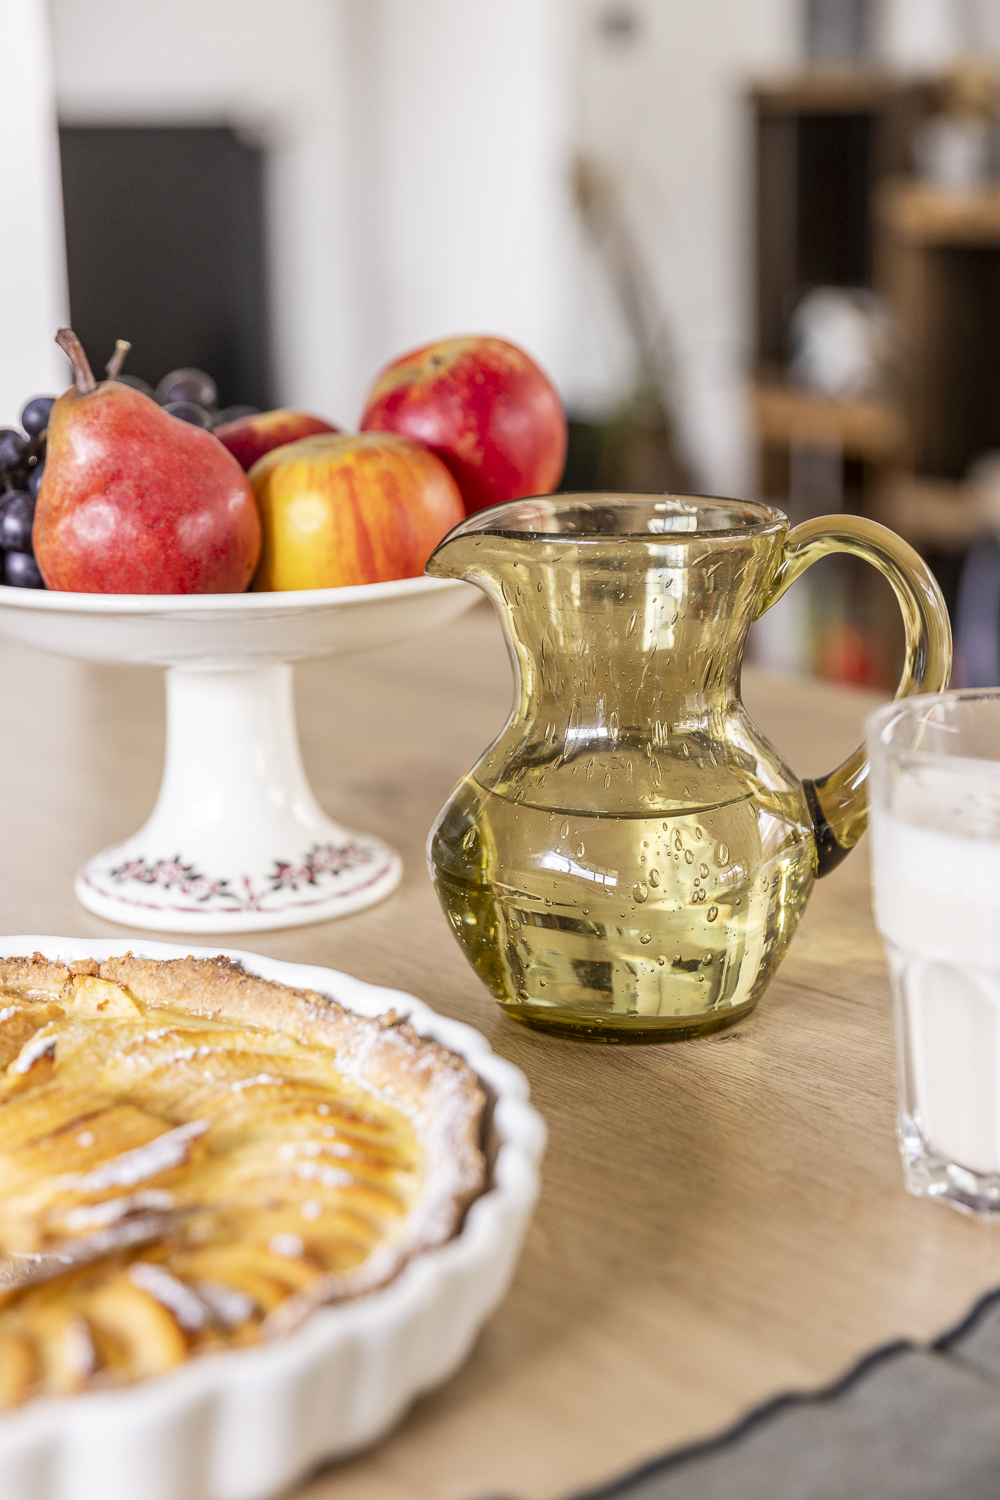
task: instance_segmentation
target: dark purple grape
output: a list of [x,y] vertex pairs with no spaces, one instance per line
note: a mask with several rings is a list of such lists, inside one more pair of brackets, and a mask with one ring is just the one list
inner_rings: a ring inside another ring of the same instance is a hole
[[27,402],[20,414],[20,422],[28,436],[33,439],[47,427],[50,410],[56,398],[48,396],[39,396]]
[[212,424],[212,417],[204,408],[193,402],[181,400],[177,400],[164,403],[163,410],[176,418],[202,428],[209,429]]
[[44,461],[37,464],[30,470],[27,485],[27,490],[33,499],[37,499],[38,494],[45,468]]
[[151,398],[155,399],[155,391],[151,384],[140,377],[128,374],[124,374],[116,377],[117,381],[139,391],[143,394]]
[[212,425],[213,429],[224,424],[259,414],[260,409],[250,405],[235,405],[224,409],[215,414],[212,419]]
[[216,385],[212,378],[204,372],[193,368],[182,368],[168,374],[160,381],[156,389],[156,399],[163,405],[182,401],[193,403],[206,408],[213,408],[217,405],[218,394]]
[[32,549],[32,527],[36,502],[29,492],[16,490],[8,493],[0,501],[0,547],[7,551],[22,553],[30,553]]
[[22,461],[29,445],[23,434],[13,429],[0,429],[0,472],[7,472],[17,467]]
[[4,560],[4,581],[8,586],[27,588],[44,588],[45,585],[34,557],[27,553],[11,551],[6,554]]

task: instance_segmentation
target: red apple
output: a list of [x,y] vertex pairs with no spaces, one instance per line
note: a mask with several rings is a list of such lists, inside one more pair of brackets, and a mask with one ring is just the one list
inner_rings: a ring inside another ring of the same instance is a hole
[[339,429],[324,420],[305,412],[293,409],[278,409],[241,418],[214,428],[213,434],[237,460],[245,472],[249,471],[258,460],[273,449],[309,436],[324,433],[337,433]]
[[366,584],[420,575],[437,543],[464,515],[461,496],[447,468],[423,445],[395,434],[317,435],[275,450],[257,463],[250,475],[261,516],[263,540],[260,562],[253,584],[254,590],[287,590]]
[[73,331],[60,329],[58,340],[73,363],[76,383],[55,401],[48,420],[47,457],[33,524],[33,548],[43,578],[50,589],[100,593],[167,594],[240,592],[247,587],[259,557],[262,531],[253,492],[238,463],[207,431],[172,416],[142,392],[114,379],[97,384]]
[[561,401],[551,381],[524,351],[501,338],[470,336],[445,340],[402,356],[383,371],[368,396],[361,422],[362,431],[393,431],[424,442],[446,464],[459,486],[467,514],[506,500],[551,492],[559,482],[565,465],[567,429]]

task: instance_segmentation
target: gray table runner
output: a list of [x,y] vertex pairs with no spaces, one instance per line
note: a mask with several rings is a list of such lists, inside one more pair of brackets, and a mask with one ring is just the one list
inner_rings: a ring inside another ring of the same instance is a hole
[[1000,1495],[1000,1293],[986,1296],[959,1327],[928,1348],[900,1342],[869,1355],[840,1382],[810,1396],[783,1396],[766,1404],[717,1438],[666,1455],[618,1481],[574,1498],[578,1500],[997,1500]]

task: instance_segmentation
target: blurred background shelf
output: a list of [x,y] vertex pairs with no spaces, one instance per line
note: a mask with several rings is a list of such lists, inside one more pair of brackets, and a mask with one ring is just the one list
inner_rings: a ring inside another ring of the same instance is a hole
[[775,84],[755,84],[750,93],[756,152],[756,359],[783,365],[787,359],[789,317],[805,290],[818,286],[871,287],[873,264],[872,192],[880,182],[912,171],[914,135],[932,110],[933,89],[928,81],[902,82],[887,75],[844,69],[803,71]]
[[899,77],[881,68],[844,65],[809,67],[781,79],[761,79],[752,86],[752,93],[760,116],[806,116],[842,114],[872,114],[884,112],[887,101],[899,93]]
[[918,550],[926,554],[963,556],[970,546],[985,536],[1000,534],[1000,491],[963,482],[903,473],[889,480],[877,496],[873,506],[873,518],[892,528]]
[[887,399],[839,399],[815,394],[763,376],[751,386],[751,404],[756,431],[761,445],[787,447],[793,444],[811,445],[820,448],[839,448],[845,457],[871,463],[892,463],[905,461],[909,450],[909,431],[904,410],[898,402]]
[[[958,176],[981,140],[995,149],[996,74],[971,63],[950,73],[907,78],[871,69],[806,70],[749,90],[756,146],[756,343],[748,403],[757,449],[761,495],[786,507],[793,522],[836,509],[858,510],[893,527],[926,556],[958,621],[961,580],[968,556],[1000,530],[1000,320],[1000,181],[933,181],[935,149]],[[902,656],[901,634],[882,579],[839,560],[816,577],[797,617],[762,642],[765,660],[792,630],[809,640],[799,667],[888,687]],[[893,340],[883,369],[843,390],[810,388],[801,363],[804,316],[834,316],[839,308],[862,329],[883,318]],[[836,640],[854,642],[850,651],[829,648]]]
[[945,188],[932,184],[902,178],[888,181],[882,186],[876,208],[878,219],[885,234],[912,246],[971,247],[1000,248],[1000,185],[969,189]]

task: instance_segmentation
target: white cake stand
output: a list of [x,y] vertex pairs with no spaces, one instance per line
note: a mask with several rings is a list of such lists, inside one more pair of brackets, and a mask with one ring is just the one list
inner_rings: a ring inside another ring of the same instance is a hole
[[480,596],[470,584],[421,577],[367,586],[239,595],[97,595],[0,587],[0,635],[46,651],[93,662],[165,666],[167,670],[167,744],[163,779],[154,809],[143,827],[127,841],[94,856],[77,872],[75,894],[88,910],[117,923],[165,932],[240,932],[289,927],[345,915],[376,903],[396,888],[403,870],[398,854],[380,839],[343,828],[322,811],[304,775],[293,708],[291,662],[390,644],[458,617]]

